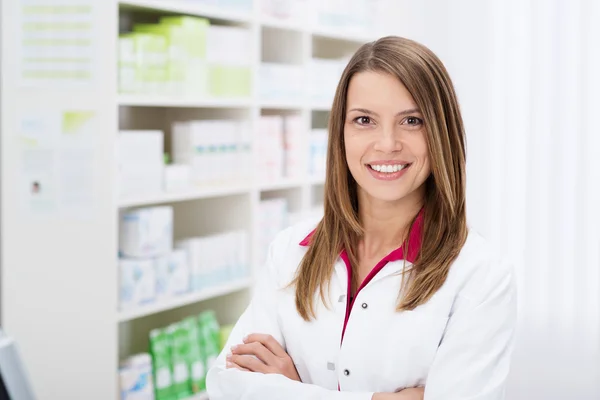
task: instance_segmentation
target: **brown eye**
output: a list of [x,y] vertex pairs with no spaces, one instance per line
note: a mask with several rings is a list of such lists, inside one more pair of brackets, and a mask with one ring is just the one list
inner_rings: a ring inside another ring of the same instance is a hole
[[372,120],[367,116],[362,116],[355,118],[355,120],[354,121],[360,125],[367,125],[371,124]]
[[423,120],[419,118],[415,117],[407,117],[405,121],[406,123],[407,124],[413,126],[418,126],[422,124],[423,122]]

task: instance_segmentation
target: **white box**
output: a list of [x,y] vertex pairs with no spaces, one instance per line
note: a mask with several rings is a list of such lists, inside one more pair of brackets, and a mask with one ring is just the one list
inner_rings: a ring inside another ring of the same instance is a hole
[[175,295],[183,294],[190,291],[190,269],[187,254],[184,250],[176,249],[170,255],[168,259],[170,278],[170,292]]
[[160,257],[154,259],[154,266],[156,274],[156,295],[157,299],[165,299],[189,292],[190,286],[190,271],[188,263],[187,254],[184,250],[175,250],[166,256]]
[[156,207],[143,208],[127,212],[121,215],[119,227],[119,252],[122,257],[143,258],[155,257],[167,255],[173,250],[173,208],[169,206],[160,206]]
[[151,356],[147,353],[142,353],[130,357],[120,363],[119,370],[119,380],[121,397],[120,400],[154,400],[154,388],[152,374],[153,370]]
[[117,137],[116,150],[117,174],[117,189],[119,197],[131,196],[160,193],[163,188],[164,160],[164,137],[163,132],[158,130],[140,131],[125,130],[120,132]]
[[121,309],[126,309],[154,301],[156,297],[156,277],[154,264],[154,260],[150,259],[119,259],[120,290],[120,303]]
[[202,257],[206,257],[203,253],[202,242],[200,238],[190,238],[176,242],[176,248],[185,252],[188,262],[190,278],[190,291],[194,292],[202,290],[204,283],[203,276],[203,268]]
[[164,173],[164,191],[169,192],[185,191],[190,189],[191,183],[191,169],[189,165],[183,164],[171,164],[165,166]]

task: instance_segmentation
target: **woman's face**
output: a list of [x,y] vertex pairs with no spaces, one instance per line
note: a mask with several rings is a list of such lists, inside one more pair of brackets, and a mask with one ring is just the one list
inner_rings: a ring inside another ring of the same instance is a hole
[[352,175],[358,184],[359,198],[371,201],[400,202],[420,202],[424,194],[424,183],[431,172],[423,118],[408,90],[398,79],[391,75],[377,72],[368,71],[355,74],[352,78],[348,87],[344,133],[345,147],[347,164]]

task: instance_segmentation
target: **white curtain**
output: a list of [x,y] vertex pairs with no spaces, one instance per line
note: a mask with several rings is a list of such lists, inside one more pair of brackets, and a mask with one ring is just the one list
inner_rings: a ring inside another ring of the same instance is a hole
[[520,312],[517,340],[507,400],[600,399],[600,0],[432,0],[424,2],[391,1],[386,31],[421,41],[437,53],[447,66],[456,85],[467,127],[468,145],[468,206],[470,223],[514,261],[519,276]]

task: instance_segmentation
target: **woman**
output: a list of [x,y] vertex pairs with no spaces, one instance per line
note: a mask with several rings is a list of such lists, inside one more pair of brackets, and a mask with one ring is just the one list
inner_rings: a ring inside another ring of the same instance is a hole
[[316,224],[303,223],[282,231],[270,246],[264,277],[259,280],[250,306],[236,324],[225,349],[207,375],[207,383],[210,400],[319,399],[361,400],[410,399],[445,400],[503,400],[517,311],[513,270],[492,253],[483,239],[467,228],[465,205],[465,144],[463,124],[453,86],[441,61],[425,47],[407,39],[387,37],[361,47],[346,67],[336,92],[330,118],[327,175],[325,185],[324,217]]

